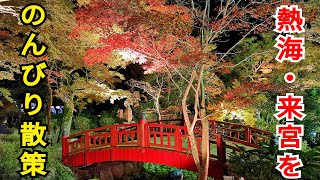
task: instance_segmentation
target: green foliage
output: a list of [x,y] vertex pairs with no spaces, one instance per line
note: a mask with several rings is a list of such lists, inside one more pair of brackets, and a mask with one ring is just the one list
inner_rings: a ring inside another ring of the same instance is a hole
[[276,102],[275,102],[270,99],[276,100],[276,97],[274,96],[270,97],[269,96],[269,101],[265,103],[258,108],[258,112],[257,116],[256,127],[260,129],[269,131],[274,132],[276,131],[276,125],[280,123],[279,122],[273,115],[275,112],[275,106]]
[[15,179],[19,177],[17,173],[15,171],[21,170],[20,169],[20,165],[17,159],[16,158],[22,153],[22,149],[18,148],[20,147],[20,139],[18,135],[1,135],[1,140],[0,138],[1,143],[0,150],[0,179]]
[[[117,115],[117,107],[115,107],[111,109],[112,110],[102,112],[101,115],[101,117],[97,119],[97,124],[100,126],[105,126],[112,125],[117,123],[121,123],[125,120],[124,119],[120,119]],[[133,108],[134,113],[133,114],[135,115],[133,119],[134,120],[139,120],[139,116],[141,111],[140,110],[139,108]],[[135,110],[137,111],[134,111]]]
[[[13,101],[13,99],[12,99],[10,91],[4,88],[0,87],[0,98],[1,96],[2,97],[8,101],[12,103]],[[3,99],[1,98],[0,101],[0,106],[3,106],[3,103],[1,99]]]
[[52,114],[51,117],[51,125],[50,123],[51,132],[50,130],[52,142],[57,142],[58,139],[61,139],[60,129],[61,131],[63,130],[59,128],[62,128],[63,116],[62,114]]
[[302,174],[302,179],[305,179],[316,180],[320,179],[320,148],[318,145],[318,147],[311,149],[309,149],[300,153],[301,161],[302,161],[304,165],[305,166],[301,168]]
[[271,180],[280,179],[281,175],[275,170],[275,163],[276,157],[277,147],[274,147],[270,146],[266,148],[262,148],[258,150],[249,150],[239,154],[231,154],[228,163],[229,173],[234,176],[241,177],[243,177],[248,180]]
[[87,109],[77,116],[74,117],[73,122],[73,126],[74,128],[72,133],[74,133],[85,130],[93,128],[95,128],[103,126],[113,125],[113,124],[121,122],[121,121],[116,115],[116,114],[115,110],[111,110],[102,112],[100,116],[94,115],[92,113],[89,109]]
[[[20,137],[17,133],[12,135],[0,135],[0,179],[19,179],[19,175],[15,172],[21,170],[19,162],[17,158],[21,153],[22,155],[23,148],[20,148]],[[43,152],[48,152],[47,170],[50,172],[46,178],[39,178],[42,179],[55,180],[66,179],[71,180],[75,179],[75,178],[72,172],[69,168],[64,166],[61,162],[61,147],[58,145],[49,146],[45,148],[38,147],[34,149]],[[31,179],[26,177],[25,179]]]
[[311,133],[316,132],[320,133],[320,88],[313,88],[306,90],[304,95],[305,113],[307,116],[301,122],[304,126],[304,138],[310,141],[314,138]]
[[[143,173],[145,179],[152,180],[165,180],[168,178],[168,174],[172,171],[178,169],[173,167],[168,166],[155,164],[149,163],[144,163],[145,172]],[[193,180],[197,179],[197,173],[185,170],[182,170],[183,174],[185,180]]]
[[276,51],[274,47],[275,42],[275,38],[273,37],[273,33],[263,33],[258,36],[253,36],[245,39],[241,42],[237,48],[241,53],[235,55],[231,60],[234,64],[240,64],[234,70],[239,76],[242,80],[240,81],[247,80],[256,80],[260,81],[264,78],[270,78],[269,74],[274,66],[270,68],[262,68],[267,66],[270,62],[274,62],[274,55]]
[[60,149],[61,149],[60,143],[59,145],[55,145],[49,146],[46,148],[45,149],[41,148],[37,149],[40,150],[43,152],[48,152],[48,159],[47,170],[50,171],[50,172],[46,178],[45,179],[59,180],[62,179],[74,180],[75,178],[75,177],[72,171],[68,167],[64,166],[61,162],[61,157],[62,157]]
[[[304,139],[309,141],[312,139],[311,134],[311,132],[320,132],[320,89],[318,88],[310,88],[312,89],[307,89],[300,95],[303,95],[304,99],[305,110],[304,112],[307,116],[300,123],[300,121],[296,123],[300,124],[303,124],[305,132],[304,133]],[[274,116],[275,112],[276,96],[270,94],[269,93],[267,97],[268,101],[262,104],[257,106],[258,111],[256,125],[257,128],[274,132],[276,131],[276,125],[280,123]]]
[[[278,146],[264,145],[261,149],[250,150],[236,154],[231,154],[228,162],[229,173],[234,176],[243,177],[248,180],[279,180],[283,179],[280,172],[274,168],[278,165],[277,162],[277,155],[282,155],[284,151],[279,151]],[[305,141],[302,148],[302,151],[289,151],[294,154],[298,154],[302,161],[304,167],[300,168],[302,175],[302,179],[316,180],[320,178],[320,147],[312,149],[308,147]]]
[[90,121],[92,121],[88,118],[84,116],[76,116],[73,121],[74,128],[77,130],[84,131],[82,130],[90,129]]
[[105,118],[101,118],[100,121],[99,121],[102,126],[103,126],[113,125],[115,123],[115,119],[111,117],[103,117]]

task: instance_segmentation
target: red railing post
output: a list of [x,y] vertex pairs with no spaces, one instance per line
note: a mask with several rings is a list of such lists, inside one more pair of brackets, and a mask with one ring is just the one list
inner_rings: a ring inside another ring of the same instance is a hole
[[69,152],[69,149],[68,136],[67,136],[65,131],[63,132],[62,141],[62,158],[64,163],[66,163],[66,159],[64,159],[68,156]]
[[226,164],[226,145],[222,138],[223,137],[219,134],[216,134],[217,139],[216,143],[217,147],[217,151],[218,159],[220,162],[224,164],[225,162]]
[[90,131],[85,131],[85,151],[91,150],[90,149],[90,143],[91,145],[90,138]]
[[163,131],[163,129],[162,125],[161,127],[162,123],[163,122],[159,121],[159,127],[160,125],[159,129],[159,133],[160,131],[162,134]]
[[114,125],[112,125],[110,129],[110,143],[111,147],[113,147],[117,145],[117,137],[118,139],[117,129],[115,128],[118,128]]
[[180,132],[181,128],[180,127],[176,127],[178,128],[175,128],[174,136],[175,144],[175,151],[181,152],[182,150],[182,134]]
[[140,118],[139,136],[140,140],[137,140],[141,142],[139,144],[140,146],[141,147],[146,147],[147,137],[149,140],[149,136],[148,138],[145,133],[146,133],[145,128],[146,130],[147,119],[146,121],[145,115],[143,112],[141,119]]
[[216,128],[217,124],[216,126],[216,121],[211,121],[212,127],[213,129],[212,130],[214,133],[215,135],[217,132],[217,126]]
[[245,141],[249,143],[251,143],[251,131],[249,127],[246,127],[245,130],[244,135],[245,133]]

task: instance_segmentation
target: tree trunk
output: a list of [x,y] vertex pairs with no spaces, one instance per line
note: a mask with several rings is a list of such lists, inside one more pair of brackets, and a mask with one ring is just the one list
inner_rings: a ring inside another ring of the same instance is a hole
[[200,110],[200,114],[202,129],[202,149],[201,147],[202,153],[202,157],[203,179],[205,180],[208,178],[209,160],[210,151],[209,134],[209,123],[207,118],[205,118],[206,116],[205,101],[204,76],[204,72],[202,71],[200,71],[201,94]]
[[159,101],[159,96],[157,96],[156,100],[155,98],[156,102],[155,103],[156,109],[158,116],[158,120],[161,120],[161,115]]
[[202,143],[201,147],[202,155],[202,174],[203,180],[206,180],[208,178],[209,160],[210,149],[209,138],[209,123],[207,119],[203,119],[201,122],[202,126]]
[[[208,176],[209,160],[210,149],[209,138],[209,123],[207,118],[206,120],[205,103],[205,99],[204,82],[203,77],[204,71],[204,66],[202,65],[198,77],[196,71],[197,70],[193,70],[189,83],[185,91],[182,101],[183,115],[186,125],[190,142],[191,150],[192,155],[198,171],[198,180],[207,180]],[[187,109],[187,99],[192,86],[195,91],[195,103],[194,110],[195,110],[193,122],[191,123],[188,116]],[[199,157],[198,147],[194,131],[195,126],[198,119],[198,116],[200,116],[202,129],[201,156],[202,155],[201,162]],[[197,78],[197,88],[193,87],[193,81]]]
[[67,103],[65,101],[64,105],[63,120],[63,132],[64,130],[69,137],[70,134],[71,126],[73,118],[73,113],[74,105],[72,101],[71,99],[71,101]]
[[49,82],[49,78],[47,78],[47,81],[48,95],[47,105],[46,114],[47,128],[48,126],[47,133],[47,137],[51,136],[50,135],[51,125],[50,127],[51,119],[51,114],[52,98],[53,100],[52,93],[52,89]]
[[[188,85],[186,89],[182,100],[182,104],[183,116],[187,129],[188,133],[188,137],[190,141],[190,147],[193,158],[199,174],[199,179],[202,170],[201,168],[201,164],[198,151],[198,147],[196,141],[196,140],[192,126],[188,115],[187,108],[187,98],[189,94],[192,84],[195,78],[195,71],[193,71]],[[195,123],[194,121],[193,123]],[[195,115],[196,117],[196,114]]]

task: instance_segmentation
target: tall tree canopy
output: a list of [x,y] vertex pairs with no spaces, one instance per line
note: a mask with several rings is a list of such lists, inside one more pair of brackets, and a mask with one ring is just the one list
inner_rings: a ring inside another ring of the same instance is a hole
[[[116,61],[118,65],[129,61],[142,63],[146,73],[163,72],[169,73],[173,72],[179,74],[180,78],[189,83],[182,99],[182,107],[190,138],[193,149],[192,153],[199,170],[201,179],[205,179],[207,175],[208,159],[208,134],[208,123],[205,117],[205,95],[204,76],[216,77],[217,81],[213,82],[213,86],[210,90],[222,92],[214,85],[220,82],[215,73],[228,73],[227,69],[234,64],[226,60],[241,41],[254,33],[270,30],[274,8],[280,4],[274,1],[248,2],[244,3],[240,1],[222,1],[218,3],[211,1],[195,1],[133,0],[120,2],[113,0],[107,1],[93,0],[79,2],[81,8],[76,11],[77,17],[77,26],[72,33],[72,37],[79,38],[83,32],[90,32],[99,37],[100,47],[87,49],[84,60],[86,64],[91,65],[99,63],[112,64]],[[202,162],[200,162],[193,131],[196,121],[201,121],[203,130],[202,157]],[[223,44],[218,41],[229,40],[227,35],[232,32],[239,32],[241,38],[228,49],[222,52],[216,48]],[[191,90],[194,91],[195,107],[194,121],[191,125],[186,110],[186,102]],[[180,70],[191,69],[190,75],[184,76]]]

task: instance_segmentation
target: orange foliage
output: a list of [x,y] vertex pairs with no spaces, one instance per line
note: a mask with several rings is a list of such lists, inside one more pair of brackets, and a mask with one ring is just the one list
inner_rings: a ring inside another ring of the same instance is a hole
[[271,92],[275,94],[280,94],[285,92],[289,88],[287,87],[281,86],[270,83],[256,82],[250,82],[248,83],[242,83],[240,86],[236,87],[229,91],[224,94],[224,97],[226,101],[230,101],[234,103],[234,105],[241,107],[242,106],[248,106],[252,105],[256,103],[254,99],[255,96],[261,93],[266,92]]
[[192,18],[192,13],[190,9],[186,7],[183,6],[173,5],[170,6],[161,4],[162,5],[152,5],[147,7],[146,10],[149,11],[155,11],[163,14],[170,15],[173,17],[177,17],[182,19],[184,21],[188,23],[191,23],[193,19]]
[[[187,7],[175,5],[164,5],[164,1],[147,1],[148,5],[142,6],[138,4],[142,1],[125,1],[111,0],[107,1],[95,0],[83,8],[77,10],[77,26],[70,35],[76,38],[80,37],[80,34],[87,31],[100,35],[100,40],[101,46],[88,49],[84,58],[84,62],[88,65],[93,65],[99,63],[107,63],[111,60],[113,52],[117,50],[123,50],[128,49],[138,53],[150,60],[143,66],[148,72],[161,71],[166,64],[170,64],[173,66],[180,66],[180,64],[193,62],[203,59],[200,57],[206,55],[202,53],[200,44],[197,38],[190,36],[192,28],[192,18],[190,10]],[[115,27],[118,28],[118,32],[115,32]]]

